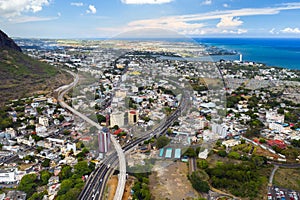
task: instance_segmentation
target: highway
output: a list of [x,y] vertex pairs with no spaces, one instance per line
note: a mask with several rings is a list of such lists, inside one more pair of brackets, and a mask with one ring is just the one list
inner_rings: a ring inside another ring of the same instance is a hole
[[[122,148],[124,152],[128,152],[136,146],[144,141],[149,139],[155,135],[161,135],[165,133],[166,131],[174,122],[181,113],[181,111],[186,109],[188,104],[187,105],[187,101],[189,98],[189,94],[188,92],[184,92],[179,105],[177,109],[164,121],[157,127],[153,130],[146,132],[143,134],[137,139],[128,143]],[[118,161],[117,158],[116,153],[112,153],[114,154],[109,155],[101,165],[100,167],[101,169],[98,168],[94,175],[92,176],[99,177],[104,173],[100,171],[105,170],[108,174],[112,175],[114,171],[114,167],[107,168],[108,163],[115,163]],[[95,199],[100,199],[104,198],[104,192],[106,185],[107,180],[106,180],[102,178],[102,182],[98,185],[94,185],[94,184],[95,182],[92,178],[88,181],[87,185],[93,185],[95,189],[86,189],[88,190],[84,193],[88,193],[91,191],[100,191],[100,192],[96,194]],[[81,197],[81,195],[79,199],[83,199]]]
[[[122,198],[125,187],[126,179],[126,165],[125,156],[121,147],[114,137],[111,134],[111,140],[116,150],[116,155],[113,157],[117,157],[119,161],[119,179],[116,194],[115,192],[114,200],[121,200]],[[78,84],[79,79],[78,75],[70,71],[66,71],[73,75],[74,79],[74,80],[71,84],[61,87],[57,90],[59,95],[58,96],[58,101],[60,105],[79,117],[85,121],[93,126],[94,126],[100,131],[101,131],[103,127],[86,116],[74,109],[66,103],[64,102],[64,98],[63,98],[66,93],[77,84]],[[91,195],[89,188],[95,188],[95,185],[102,184],[98,182],[100,182],[101,178],[99,180],[98,176],[95,176],[94,180],[93,185],[87,185],[84,190],[80,195],[80,199],[95,199],[96,193],[93,198],[90,198],[90,193]],[[96,169],[101,172],[99,177],[103,177],[106,173],[103,169],[104,168]],[[110,164],[106,165],[109,167]],[[97,173],[94,174],[98,175]]]
[[[113,173],[115,169],[114,165],[121,161],[122,163],[119,168],[120,171],[118,185],[116,193],[120,199],[123,197],[118,195],[124,192],[124,187],[119,187],[120,180],[126,179],[126,169],[125,156],[124,160],[119,158],[119,160],[116,151],[103,159],[101,165],[91,174],[86,183],[85,187],[77,199],[96,199],[98,200],[104,198],[105,194],[104,193],[106,185],[108,179]],[[128,152],[136,146],[146,140],[147,140],[155,135],[159,136],[166,132],[167,128],[171,126],[181,113],[181,111],[186,110],[188,106],[188,102],[190,95],[185,89],[178,107],[167,119],[162,122],[153,130],[146,132],[139,136],[139,138],[126,144],[122,149],[117,150],[117,152],[121,151],[122,153]],[[90,121],[94,126],[99,127],[99,124],[93,124],[96,122]],[[116,141],[115,137],[111,135],[112,141]],[[121,167],[125,166],[125,169],[121,169]],[[121,146],[119,144],[114,146]],[[176,86],[180,87],[179,85]],[[116,194],[115,197],[116,200]]]

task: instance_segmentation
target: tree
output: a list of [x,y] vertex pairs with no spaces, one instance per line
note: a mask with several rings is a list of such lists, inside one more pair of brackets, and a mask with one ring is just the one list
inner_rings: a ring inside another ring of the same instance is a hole
[[53,175],[49,172],[50,171],[45,170],[41,171],[40,175],[41,177],[41,184],[44,185],[48,184],[48,182],[49,178]]
[[177,121],[176,120],[173,124],[173,126],[179,126],[181,124]]
[[63,132],[64,136],[65,134],[66,136],[71,134],[71,131],[69,130],[64,130]]
[[112,129],[117,130],[119,129],[119,126],[118,125],[114,125],[112,128]]
[[226,151],[224,150],[220,150],[219,152],[218,150],[218,155],[221,157],[226,157],[227,155]]
[[33,193],[36,192],[37,185],[36,181],[37,183],[37,175],[35,174],[27,174],[23,176],[18,187],[18,190],[24,191],[28,196],[32,196]]
[[189,178],[190,182],[191,181],[193,188],[197,190],[198,192],[202,192],[207,193],[210,189],[210,188],[207,182],[206,181],[202,181],[197,172],[193,172],[191,176]]
[[42,162],[41,166],[42,164],[42,167],[49,167],[50,165],[50,159],[47,159],[47,158]]
[[61,172],[60,171],[59,176],[60,180],[68,179],[69,178],[73,175],[72,172],[72,167],[67,165],[65,165],[64,167],[63,165]]
[[241,156],[240,155],[238,152],[231,151],[228,155],[229,158],[238,159],[240,159]]
[[201,169],[205,169],[209,167],[207,166],[209,166],[207,161],[205,160],[198,160],[197,163],[197,167]]
[[82,176],[90,173],[91,171],[88,166],[88,165],[87,161],[81,161],[77,163],[74,167],[74,172],[77,176],[81,177]]
[[48,193],[46,190],[42,192],[39,192],[41,193],[36,192],[29,198],[27,199],[30,200],[42,200],[45,194],[46,196]]
[[295,139],[291,141],[291,144],[295,147],[300,147],[300,140],[295,140]]
[[97,119],[99,123],[106,122],[106,117],[100,114],[95,115],[97,116]]
[[259,141],[259,143],[266,143],[266,140],[264,138],[260,138]]
[[185,156],[192,157],[196,157],[197,155],[194,149],[195,148],[189,147],[183,155]]
[[65,119],[63,115],[59,115],[59,117],[57,119],[61,122],[65,120],[63,119]]
[[60,190],[58,191],[58,195],[61,195],[66,193],[74,186],[74,182],[70,179],[65,179],[67,180],[63,180],[61,184]]
[[169,144],[170,140],[168,137],[164,136],[161,136],[157,138],[157,140],[156,145],[158,149],[162,148],[167,145]]

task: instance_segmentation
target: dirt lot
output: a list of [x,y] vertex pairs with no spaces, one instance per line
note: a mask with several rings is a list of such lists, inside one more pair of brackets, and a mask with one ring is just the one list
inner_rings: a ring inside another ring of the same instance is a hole
[[165,161],[157,161],[153,169],[155,171],[150,175],[149,180],[150,181],[149,186],[153,199],[158,200],[164,200],[168,199],[172,200],[193,199],[197,198],[200,196],[192,187],[187,177],[188,172],[188,168],[186,163],[179,162]]
[[292,169],[280,168],[276,171],[273,182],[274,185],[286,188],[295,190],[300,191],[300,169]]
[[[116,190],[118,183],[118,177],[116,176],[112,176],[108,182],[107,195],[107,200],[113,200]],[[125,190],[122,200],[128,200],[131,195],[130,192],[131,188],[133,185],[134,181],[134,177],[129,176],[126,183]]]

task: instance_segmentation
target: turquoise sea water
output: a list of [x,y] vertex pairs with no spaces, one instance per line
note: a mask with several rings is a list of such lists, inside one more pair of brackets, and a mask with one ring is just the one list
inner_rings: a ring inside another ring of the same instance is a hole
[[[219,47],[225,49],[234,50],[242,54],[244,61],[252,61],[266,64],[269,66],[274,66],[300,70],[300,38],[195,38],[197,42]],[[219,56],[211,58],[214,60],[218,60],[221,58],[228,60],[238,59],[238,56]]]

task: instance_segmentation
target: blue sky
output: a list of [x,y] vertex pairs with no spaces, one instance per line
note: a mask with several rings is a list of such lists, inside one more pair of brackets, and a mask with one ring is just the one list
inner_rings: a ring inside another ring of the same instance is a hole
[[[0,29],[14,37],[41,38],[93,38],[112,37],[121,33],[127,33],[133,30],[141,31],[150,28],[169,30],[177,34],[181,34],[192,37],[300,37],[300,2],[296,0],[292,1],[284,0],[172,0],[77,0],[0,0]],[[158,31],[162,36],[164,31]]]

